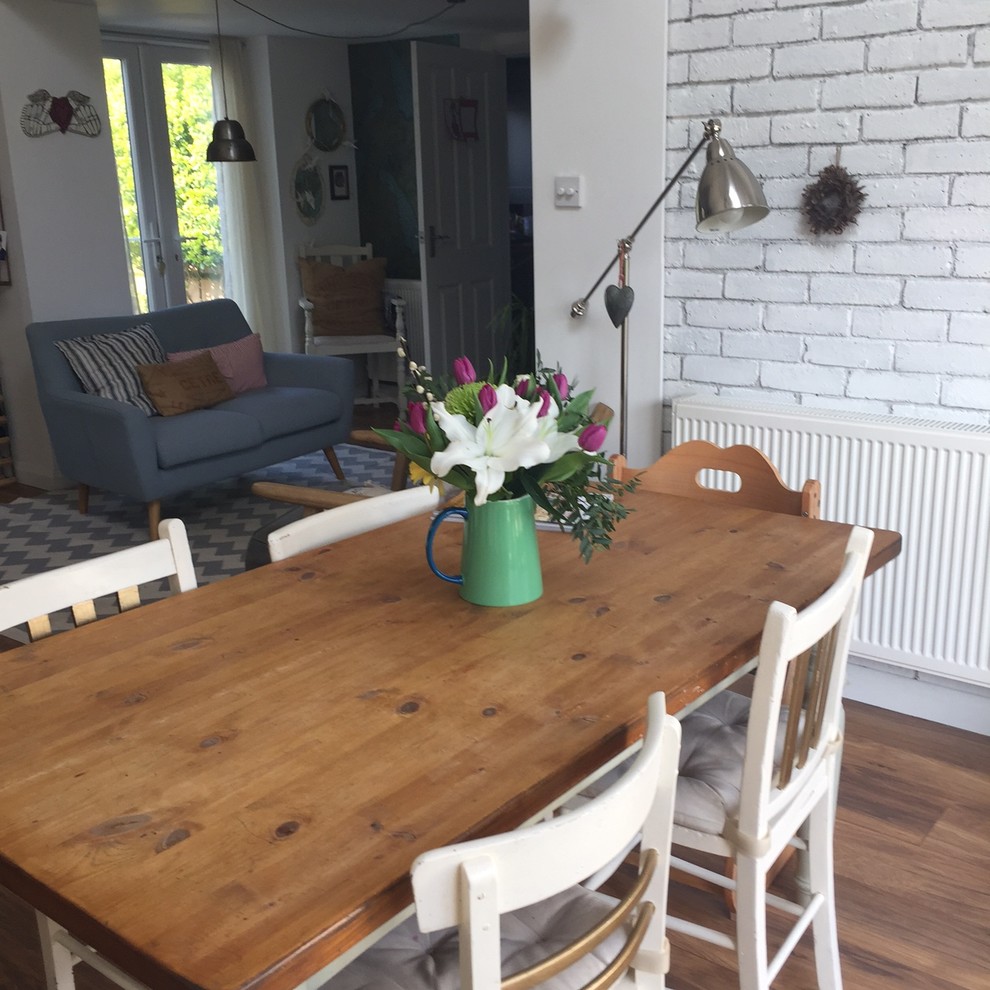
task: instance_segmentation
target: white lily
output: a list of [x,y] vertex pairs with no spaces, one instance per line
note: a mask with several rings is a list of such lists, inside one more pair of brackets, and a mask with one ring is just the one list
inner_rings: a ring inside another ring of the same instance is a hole
[[431,408],[439,426],[449,441],[447,448],[432,455],[431,472],[441,478],[458,464],[474,471],[476,482],[475,505],[482,505],[503,486],[507,474],[522,467],[531,467],[555,459],[541,429],[539,415],[540,403],[531,403],[517,396],[511,386],[504,384],[496,388],[497,401],[476,427],[462,415],[449,413],[442,403],[434,403]]

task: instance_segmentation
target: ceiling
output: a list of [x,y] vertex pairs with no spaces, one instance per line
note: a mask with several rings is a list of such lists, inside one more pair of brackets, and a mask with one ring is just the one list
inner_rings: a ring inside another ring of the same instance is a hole
[[[528,31],[529,0],[372,0],[219,0],[222,33],[239,36],[268,35],[304,36],[309,32],[366,41],[384,36],[407,37],[465,33],[512,33]],[[183,37],[201,37],[216,34],[215,0],[95,0],[102,29],[107,31]],[[267,16],[283,23],[275,24]]]

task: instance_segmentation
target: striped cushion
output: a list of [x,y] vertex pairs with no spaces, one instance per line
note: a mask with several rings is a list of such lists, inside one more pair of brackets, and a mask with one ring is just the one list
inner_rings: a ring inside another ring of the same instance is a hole
[[142,324],[121,332],[101,334],[55,341],[87,393],[132,404],[150,416],[158,412],[144,390],[136,369],[137,365],[166,363],[166,355],[163,347],[149,324]]

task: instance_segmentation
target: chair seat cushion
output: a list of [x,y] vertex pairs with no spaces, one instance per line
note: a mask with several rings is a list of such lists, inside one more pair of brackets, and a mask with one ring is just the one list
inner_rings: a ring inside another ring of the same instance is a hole
[[[456,990],[460,988],[458,932],[455,928],[429,934],[421,934],[414,916],[392,931],[328,982],[321,990]],[[510,975],[566,947],[589,929],[615,906],[617,900],[599,892],[576,886],[550,899],[502,917],[502,956],[503,974]],[[551,990],[571,990],[592,980],[616,954],[624,942],[625,932],[620,929],[562,974],[540,985]]]
[[721,835],[727,819],[738,815],[743,763],[750,706],[750,699],[726,689],[681,721],[682,733],[674,816],[675,824],[714,835]]

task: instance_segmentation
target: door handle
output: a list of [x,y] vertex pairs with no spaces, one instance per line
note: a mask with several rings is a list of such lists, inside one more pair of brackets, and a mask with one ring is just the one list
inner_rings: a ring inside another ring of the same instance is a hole
[[429,225],[429,257],[434,258],[436,255],[436,247],[438,242],[452,239],[449,235],[438,234],[434,225]]

